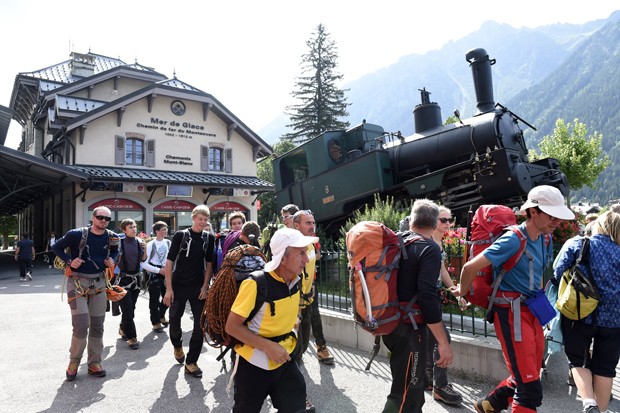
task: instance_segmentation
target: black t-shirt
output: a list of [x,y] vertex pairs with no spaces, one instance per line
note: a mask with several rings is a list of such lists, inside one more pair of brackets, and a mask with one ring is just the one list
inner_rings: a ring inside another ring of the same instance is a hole
[[137,238],[127,237],[121,240],[122,246],[121,250],[122,252],[121,259],[119,265],[122,271],[128,274],[137,274],[140,270],[140,264],[142,256],[142,248],[139,246],[141,245]]
[[177,263],[173,272],[172,281],[173,285],[186,286],[201,286],[204,281],[204,273],[207,262],[212,262],[214,247],[214,237],[208,233],[208,240],[204,246],[202,233],[193,231],[189,228],[189,240],[183,241],[185,230],[176,232],[173,237],[168,254],[167,259]]
[[408,260],[401,258],[399,266],[397,289],[399,300],[407,302],[417,293],[418,297],[417,302],[420,306],[426,323],[436,323],[442,320],[441,302],[437,293],[437,274],[439,274],[441,265],[441,252],[439,246],[431,239],[425,238],[409,244],[406,248]]

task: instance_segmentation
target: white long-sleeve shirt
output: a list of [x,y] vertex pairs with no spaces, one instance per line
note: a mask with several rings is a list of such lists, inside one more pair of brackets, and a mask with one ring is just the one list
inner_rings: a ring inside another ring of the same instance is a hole
[[160,272],[160,267],[165,268],[168,252],[170,245],[170,240],[164,239],[160,241],[154,240],[148,242],[146,251],[147,255],[147,260],[142,263],[143,268],[149,272],[159,274]]

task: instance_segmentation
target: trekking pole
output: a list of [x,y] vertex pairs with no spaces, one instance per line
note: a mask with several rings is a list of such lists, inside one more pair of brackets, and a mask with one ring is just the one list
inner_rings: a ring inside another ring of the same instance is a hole
[[465,241],[468,248],[465,249],[465,253],[464,257],[466,263],[467,262],[469,255],[469,247],[471,240],[471,224],[473,219],[473,215],[474,213],[472,209],[472,208],[471,204],[467,214],[466,227],[466,237]]

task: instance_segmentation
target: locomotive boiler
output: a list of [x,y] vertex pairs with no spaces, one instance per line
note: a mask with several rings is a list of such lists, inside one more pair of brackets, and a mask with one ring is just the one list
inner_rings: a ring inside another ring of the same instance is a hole
[[465,56],[472,72],[478,108],[474,116],[448,125],[443,124],[439,104],[429,101],[429,94],[425,89],[421,89],[421,103],[414,108],[415,135],[406,137],[384,131],[381,126],[364,122],[346,131],[329,131],[318,136],[275,159],[273,163],[278,208],[290,203],[312,211],[316,220],[329,231],[359,207],[372,201],[374,194],[394,196],[398,200],[411,200],[424,197],[434,200],[450,208],[457,217],[463,218],[469,209],[485,203],[500,203],[510,206],[520,205],[532,187],[542,184],[556,186],[565,195],[569,194],[566,176],[560,172],[558,160],[549,158],[530,163],[522,127],[531,126],[503,106],[494,102],[491,67],[495,62],[483,48],[470,50]]

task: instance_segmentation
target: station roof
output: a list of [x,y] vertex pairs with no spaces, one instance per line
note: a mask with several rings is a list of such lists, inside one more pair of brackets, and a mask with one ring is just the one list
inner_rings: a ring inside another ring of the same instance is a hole
[[10,215],[19,212],[39,198],[46,197],[56,192],[61,191],[63,187],[72,182],[80,183],[89,181],[89,174],[67,166],[51,162],[39,157],[34,156],[0,145],[0,215]]
[[152,185],[161,184],[194,185],[203,185],[207,187],[230,188],[248,189],[263,192],[271,192],[276,191],[272,183],[250,176],[242,176],[226,174],[216,174],[192,172],[184,172],[133,168],[78,165],[68,167],[82,173],[87,174],[94,181],[117,182],[139,182]]

